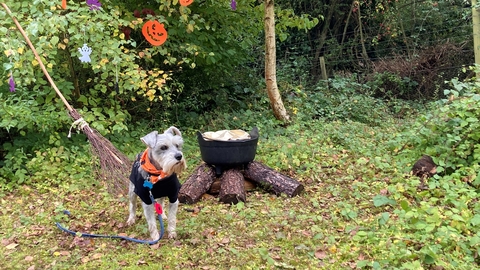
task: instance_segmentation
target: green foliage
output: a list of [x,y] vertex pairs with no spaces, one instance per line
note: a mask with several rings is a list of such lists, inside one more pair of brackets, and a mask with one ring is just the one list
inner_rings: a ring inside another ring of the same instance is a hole
[[65,134],[43,132],[34,137],[20,137],[13,141],[13,143],[7,142],[2,145],[3,149],[6,153],[0,162],[0,181],[2,190],[13,190],[17,188],[21,185],[27,185],[36,186],[38,190],[47,190],[54,186],[64,186],[66,179],[75,181],[69,187],[83,187],[88,184],[83,180],[94,176],[92,169],[93,165],[88,146],[85,142],[85,136],[76,136],[72,139],[67,139]]
[[480,137],[479,128],[480,107],[479,104],[480,96],[478,83],[474,81],[470,81],[461,82],[455,79],[450,82],[453,89],[445,90],[444,93],[448,98],[434,103],[431,112],[417,122],[415,128],[403,136],[410,138],[411,142],[407,142],[408,148],[413,148],[416,150],[406,151],[405,156],[412,152],[418,153],[419,150],[426,154],[430,155],[439,166],[437,171],[442,175],[449,175],[455,178],[463,179],[468,182],[474,181],[477,177],[476,169],[480,161],[480,152],[478,141]]
[[287,99],[292,101],[292,109],[293,113],[302,120],[321,118],[330,121],[344,121],[349,120],[373,125],[378,124],[384,121],[385,111],[389,110],[382,100],[373,97],[369,86],[357,83],[354,78],[337,78],[328,80],[328,85],[319,85],[314,88],[309,90],[302,87],[295,89]]
[[405,99],[409,99],[410,97],[417,96],[416,94],[418,83],[412,80],[408,77],[400,77],[399,75],[388,72],[382,72],[373,74],[373,78],[369,80],[368,84],[374,91],[373,95],[378,98],[385,99],[396,99],[400,98]]

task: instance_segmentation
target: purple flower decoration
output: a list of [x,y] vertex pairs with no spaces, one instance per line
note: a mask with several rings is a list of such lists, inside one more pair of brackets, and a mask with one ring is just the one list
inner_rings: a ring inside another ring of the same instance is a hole
[[10,90],[10,92],[15,92],[15,83],[13,75],[13,73],[12,73],[9,80]]
[[99,10],[101,6],[101,2],[100,4],[99,0],[86,0],[86,4],[90,7],[90,10]]
[[231,0],[231,9],[235,11],[237,7],[237,4],[235,0]]

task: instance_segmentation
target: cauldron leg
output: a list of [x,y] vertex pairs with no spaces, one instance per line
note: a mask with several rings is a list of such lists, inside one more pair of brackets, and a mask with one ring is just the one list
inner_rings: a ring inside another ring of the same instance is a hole
[[216,165],[214,166],[215,168],[215,172],[217,177],[221,175],[222,175],[223,171],[223,168],[220,166]]

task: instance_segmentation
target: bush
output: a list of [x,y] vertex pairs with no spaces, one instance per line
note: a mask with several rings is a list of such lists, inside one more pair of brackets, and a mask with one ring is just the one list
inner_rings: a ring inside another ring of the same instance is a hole
[[461,72],[461,67],[466,63],[470,63],[472,55],[464,52],[463,47],[465,44],[444,43],[420,51],[419,54],[411,59],[407,59],[401,55],[396,55],[392,58],[379,60],[373,63],[373,72],[367,78],[368,83],[374,91],[376,97],[383,98],[399,98],[409,100],[436,100],[444,97],[440,89],[448,87],[445,83],[445,79],[455,78],[456,77],[465,78],[467,74]]
[[451,89],[445,90],[443,94],[449,98],[440,100],[432,104],[430,113],[418,119],[414,126],[402,135],[405,141],[404,153],[401,155],[408,155],[413,154],[419,156],[423,153],[431,155],[438,166],[437,171],[443,176],[448,176],[468,182],[480,187],[480,173],[477,177],[480,161],[480,123],[480,86],[474,81],[468,81],[462,82],[457,79],[450,80]]

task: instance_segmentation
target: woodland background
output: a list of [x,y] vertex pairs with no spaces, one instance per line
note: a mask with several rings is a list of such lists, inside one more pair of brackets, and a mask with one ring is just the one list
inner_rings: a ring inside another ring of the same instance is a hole
[[[191,211],[179,211],[179,239],[151,247],[124,242],[87,240],[62,234],[51,225],[56,220],[67,221],[61,213],[65,207],[81,212],[69,226],[79,229],[103,233],[122,233],[146,237],[142,218],[134,228],[124,228],[125,200],[108,194],[95,174],[96,167],[84,135],[75,132],[70,139],[66,136],[72,124],[64,106],[45,78],[31,52],[7,13],[0,9],[0,116],[0,166],[1,240],[0,251],[12,267],[39,269],[136,267],[213,269],[308,268],[470,269],[478,266],[480,211],[478,200],[480,149],[480,98],[474,61],[471,3],[464,1],[369,1],[332,1],[275,0],[277,47],[277,82],[291,121],[286,123],[277,120],[272,113],[265,89],[264,70],[263,1],[238,0],[236,10],[231,9],[231,1],[196,0],[186,8],[174,0],[140,1],[100,0],[101,10],[90,10],[83,0],[67,1],[67,10],[61,9],[61,1],[32,0],[26,1],[5,1],[28,34],[60,90],[91,126],[103,134],[123,152],[132,157],[144,148],[138,138],[153,130],[163,130],[174,124],[182,130],[186,142],[184,150],[192,170],[202,162],[194,136],[197,131],[259,127],[261,139],[255,159],[305,184],[305,193],[294,198],[269,194],[259,190],[250,193],[246,204],[220,205],[213,196],[203,200]],[[432,155],[439,173],[428,181],[428,190],[418,190],[419,178],[409,174],[412,164],[424,154]],[[164,23],[169,39],[161,46],[150,46],[141,33],[142,24],[151,19]],[[80,63],[78,50],[85,43],[92,48],[91,63]],[[325,58],[328,80],[321,79],[319,57]],[[10,91],[9,79],[14,76],[15,92]],[[119,207],[104,208],[117,202]],[[32,248],[42,251],[30,255]]]

